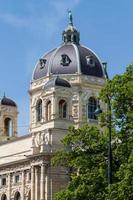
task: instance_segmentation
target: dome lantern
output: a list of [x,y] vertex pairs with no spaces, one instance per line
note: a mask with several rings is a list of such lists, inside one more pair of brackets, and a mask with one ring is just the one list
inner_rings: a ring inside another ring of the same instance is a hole
[[72,43],[79,44],[80,38],[80,34],[77,30],[73,25],[73,18],[72,13],[69,9],[68,11],[69,22],[68,25],[66,28],[63,32],[62,34],[63,36],[63,41],[65,44],[70,43]]

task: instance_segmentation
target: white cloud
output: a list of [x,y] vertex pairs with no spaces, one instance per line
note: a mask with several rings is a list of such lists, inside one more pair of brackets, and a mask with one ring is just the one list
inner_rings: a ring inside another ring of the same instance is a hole
[[[34,8],[35,6],[31,0],[31,6],[29,6],[29,12],[27,16],[19,16],[18,14],[10,13],[0,13],[0,21],[1,21],[10,25],[17,28],[27,28],[36,31],[41,31],[48,30],[48,33],[52,33],[51,34],[56,31],[56,29],[58,26],[60,22],[67,14],[67,8],[72,9],[76,6],[82,1],[80,0],[57,0],[49,0],[49,7],[50,11],[48,10],[46,10],[44,11],[42,7],[40,7],[40,11],[37,16],[35,9],[31,14],[31,9],[32,5]],[[46,7],[44,8],[46,9]]]
[[13,14],[7,13],[0,13],[0,20],[6,23],[16,27],[28,27],[29,23],[29,22],[30,21],[25,18],[21,18]]

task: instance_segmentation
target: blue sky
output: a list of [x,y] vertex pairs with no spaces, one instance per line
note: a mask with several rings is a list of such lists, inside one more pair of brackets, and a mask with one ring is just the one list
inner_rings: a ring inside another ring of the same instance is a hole
[[28,130],[29,118],[29,96],[28,94],[29,84],[31,80],[34,67],[38,59],[49,50],[61,44],[61,34],[63,30],[67,25],[68,21],[67,16],[67,10],[68,8],[72,10],[74,20],[74,24],[80,32],[81,36],[81,44],[90,47],[100,57],[102,61],[108,61],[108,71],[111,78],[116,74],[120,74],[124,72],[127,65],[133,62],[133,1],[131,0],[5,0],[0,0],[0,97],[2,97],[5,91],[7,97],[10,97],[17,102],[19,111],[19,119],[18,124],[19,134],[26,134]]

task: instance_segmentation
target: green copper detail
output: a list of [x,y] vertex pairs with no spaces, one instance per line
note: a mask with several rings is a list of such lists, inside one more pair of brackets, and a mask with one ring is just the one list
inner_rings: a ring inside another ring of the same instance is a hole
[[73,26],[73,18],[71,10],[68,9],[68,13],[69,21],[69,25]]

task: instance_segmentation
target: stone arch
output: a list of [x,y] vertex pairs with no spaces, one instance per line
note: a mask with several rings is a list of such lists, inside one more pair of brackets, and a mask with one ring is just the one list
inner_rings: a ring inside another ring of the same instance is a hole
[[4,134],[7,136],[12,136],[13,134],[13,120],[9,117],[8,117],[4,119]]
[[66,100],[62,99],[60,99],[59,102],[59,118],[63,119],[67,118],[67,113],[68,107],[67,109],[67,104]]
[[14,200],[21,200],[21,196],[19,191],[17,191],[14,196]]
[[7,200],[7,198],[6,194],[4,194],[1,196],[1,200]]

